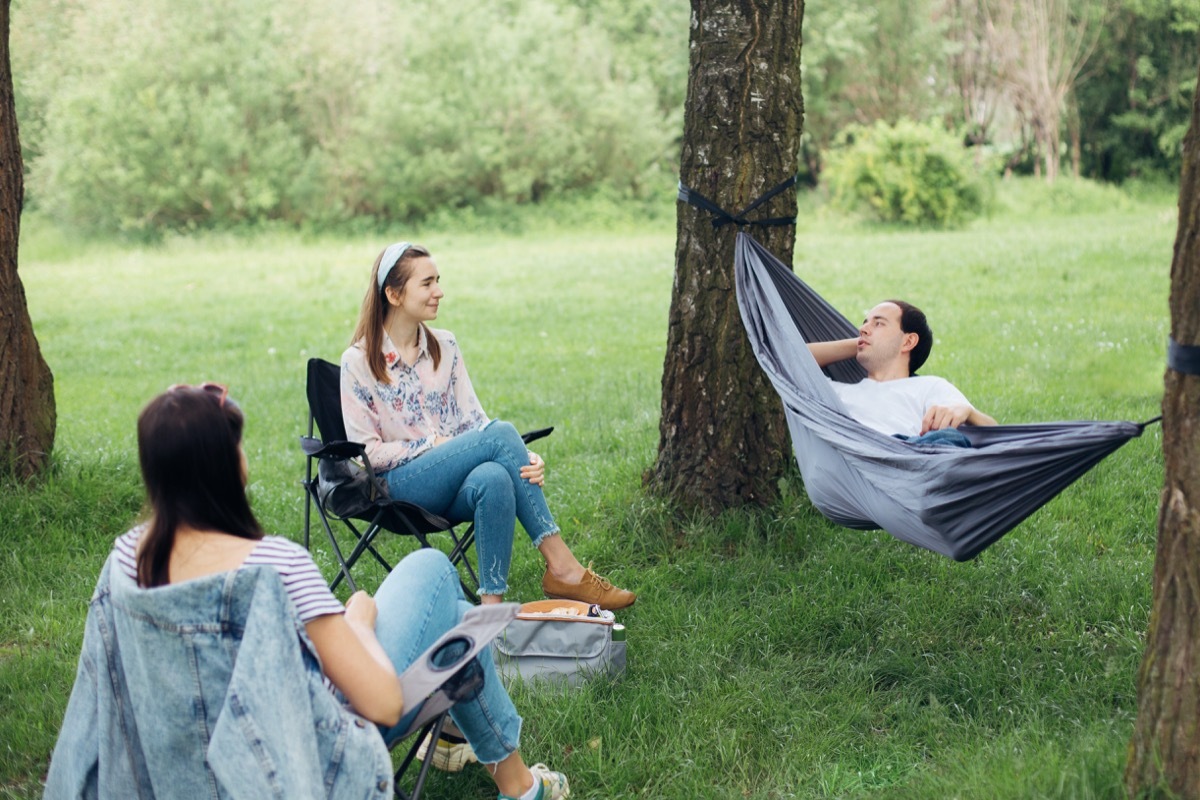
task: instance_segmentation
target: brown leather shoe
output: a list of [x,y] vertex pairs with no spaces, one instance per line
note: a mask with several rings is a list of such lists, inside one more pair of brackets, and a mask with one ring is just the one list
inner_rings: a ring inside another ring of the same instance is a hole
[[589,565],[579,583],[568,583],[558,580],[547,569],[542,581],[543,592],[548,598],[576,600],[590,604],[597,604],[604,610],[618,610],[631,606],[636,600],[636,593],[615,587],[611,582],[594,572]]

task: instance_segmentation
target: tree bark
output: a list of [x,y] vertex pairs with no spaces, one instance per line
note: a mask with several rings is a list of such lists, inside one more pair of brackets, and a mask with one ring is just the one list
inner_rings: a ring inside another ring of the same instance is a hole
[[1071,0],[996,0],[993,4],[997,24],[1008,31],[997,40],[1004,43],[1000,61],[1015,102],[1033,129],[1040,162],[1035,162],[1035,174],[1040,175],[1043,168],[1047,182],[1053,182],[1060,173],[1061,123],[1066,101],[1078,83],[1084,67],[1095,50],[1109,15],[1109,1],[1082,5]]
[[[780,400],[759,369],[740,321],[734,287],[734,224],[714,229],[710,214],[683,202],[678,207],[676,265],[664,367],[658,459],[645,478],[648,485],[685,507],[712,510],[773,501],[785,462],[787,435]],[[680,181],[734,214],[796,172],[803,113],[799,67],[803,0],[692,0],[689,77]],[[791,261],[795,226],[753,229],[754,235],[784,261]],[[760,209],[772,218],[796,213],[795,194],[789,190]]]
[[[1160,502],[1152,606],[1146,647],[1138,678],[1138,710],[1125,777],[1129,796],[1141,797],[1169,790],[1170,796],[1200,798],[1200,660],[1196,657],[1200,641],[1200,377],[1166,370],[1163,410],[1164,487]],[[1200,345],[1200,86],[1193,102],[1191,123],[1184,145],[1177,234],[1171,271],[1171,338],[1183,345]]]
[[0,474],[14,474],[22,479],[32,477],[47,468],[55,436],[56,418],[52,375],[41,354],[29,315],[23,286],[17,273],[20,218],[23,201],[23,171],[15,110],[9,46],[9,0],[0,0],[0,157]]

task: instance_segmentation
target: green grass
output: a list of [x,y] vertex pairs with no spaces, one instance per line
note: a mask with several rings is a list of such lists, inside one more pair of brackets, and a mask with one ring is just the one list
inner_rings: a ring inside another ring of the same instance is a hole
[[[814,512],[793,474],[777,506],[708,518],[680,516],[641,491],[641,474],[655,459],[661,375],[673,267],[674,225],[663,223],[599,232],[421,234],[438,259],[447,295],[438,324],[456,331],[485,409],[525,429],[553,423],[555,434],[537,446],[549,462],[548,498],[575,551],[641,596],[628,613],[630,667],[624,681],[556,695],[517,689],[526,758],[566,770],[578,798],[741,798],[1117,798],[1135,706],[1135,679],[1148,612],[1157,495],[1162,483],[1161,438],[1157,427],[1127,445],[974,561],[960,565],[874,532],[840,530]],[[0,581],[0,796],[36,797],[74,675],[87,598],[111,542],[139,512],[140,496],[132,433],[140,405],[172,382],[227,382],[245,409],[254,506],[269,530],[300,538],[303,462],[295,441],[305,427],[304,360],[313,355],[336,359],[347,343],[371,262],[383,240],[287,237],[178,239],[152,249],[72,241],[35,222],[26,226],[20,267],[42,348],[55,374],[60,425],[53,476],[38,486],[0,486]],[[858,225],[804,201],[796,250],[797,272],[852,318],[884,297],[903,296],[927,309],[939,339],[927,371],[953,379],[975,403],[1004,422],[1094,417],[1143,420],[1158,413],[1168,321],[1166,300],[1175,215],[1169,200],[1044,191],[1001,186],[1000,211],[960,232],[916,232]],[[429,798],[494,797],[481,770],[433,776]],[[535,552],[517,542],[512,599],[536,599],[540,570]],[[318,562],[332,575],[326,546],[316,543]]]

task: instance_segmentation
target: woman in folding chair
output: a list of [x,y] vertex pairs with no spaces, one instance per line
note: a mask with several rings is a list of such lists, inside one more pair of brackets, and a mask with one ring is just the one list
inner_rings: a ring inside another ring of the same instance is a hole
[[[204,384],[198,387],[176,386],[151,401],[138,418],[139,459],[148,497],[149,519],[117,539],[104,575],[119,571],[119,584],[138,601],[160,612],[164,603],[179,606],[190,582],[189,604],[209,602],[205,579],[265,567],[278,572],[293,612],[316,651],[327,686],[336,687],[356,713],[377,724],[379,733],[359,720],[344,734],[322,719],[291,718],[276,727],[316,737],[311,749],[290,748],[289,757],[323,754],[342,761],[321,766],[315,774],[362,798],[391,788],[390,760],[382,744],[405,729],[402,691],[397,674],[460,620],[467,605],[455,570],[443,553],[428,550],[410,555],[387,577],[374,598],[359,591],[343,606],[332,593],[306,550],[284,538],[264,535],[246,497],[247,464],[241,442],[244,416],[222,385]],[[224,700],[231,710],[215,716],[208,693],[217,680],[188,662],[172,639],[181,634],[172,628],[128,665],[136,674],[127,676],[124,668],[97,680],[87,643],[47,782],[47,797],[83,796],[90,782],[100,796],[141,796],[144,782],[172,796],[188,796],[188,787],[212,782],[214,770],[233,794],[247,797],[254,773],[246,748],[257,752],[260,746],[227,733],[244,722],[230,721],[278,704],[275,698],[320,677],[315,662],[290,662],[295,675],[272,661],[252,664],[249,680]],[[475,695],[459,702],[449,712],[495,780],[502,798],[557,799],[569,794],[566,777],[539,764],[528,769],[517,750],[521,720],[495,671],[487,648],[477,658],[485,680]],[[287,644],[299,628],[267,628],[266,638]],[[118,708],[124,696],[139,698],[132,711],[110,711],[117,719],[105,720],[105,710]],[[372,762],[369,752],[382,753],[383,771],[353,767]],[[249,601],[235,596],[231,601],[218,591],[210,595],[214,606]],[[276,764],[269,769],[272,782],[289,769]],[[254,653],[288,651],[269,642]],[[301,713],[319,715],[318,706],[300,705]],[[281,733],[267,728],[254,735],[268,737]],[[223,631],[196,631],[196,636],[222,635]],[[122,634],[120,615],[112,637]],[[227,618],[226,612],[214,609],[213,617]],[[317,679],[316,693],[327,691]]]
[[386,479],[391,498],[415,503],[453,521],[474,521],[482,603],[499,602],[506,590],[515,525],[518,520],[547,563],[542,586],[547,597],[578,600],[614,610],[631,606],[637,597],[582,566],[563,539],[543,495],[544,461],[527,450],[517,430],[509,423],[487,418],[476,396],[454,335],[426,324],[436,318],[442,296],[438,269],[427,248],[403,242],[388,246],[375,261],[351,346],[342,355],[342,410],[348,439],[362,443],[375,470]]

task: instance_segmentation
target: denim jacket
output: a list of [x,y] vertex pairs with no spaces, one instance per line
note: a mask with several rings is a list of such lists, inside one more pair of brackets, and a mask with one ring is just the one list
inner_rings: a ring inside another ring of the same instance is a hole
[[51,762],[45,798],[387,798],[392,796],[391,760],[377,727],[347,710],[324,685],[316,654],[291,606],[278,573],[268,567],[248,567],[170,586],[143,589],[122,572],[109,556],[90,604],[76,679]]

